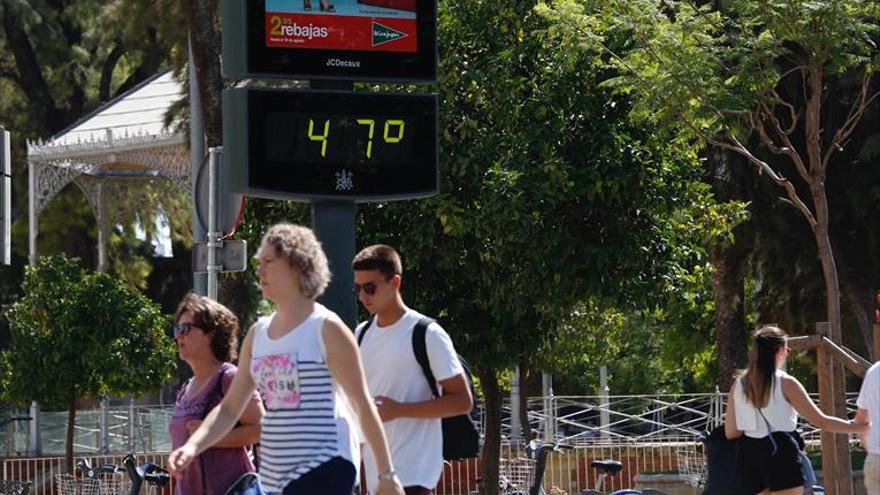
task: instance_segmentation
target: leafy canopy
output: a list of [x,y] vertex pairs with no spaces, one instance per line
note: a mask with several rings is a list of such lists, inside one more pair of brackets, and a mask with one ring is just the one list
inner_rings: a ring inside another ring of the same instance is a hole
[[781,81],[789,77],[798,77],[816,68],[832,76],[855,70],[869,74],[875,72],[880,60],[876,43],[880,30],[880,4],[873,0],[772,0],[768,1],[732,0],[723,12],[715,9],[711,2],[632,0],[555,0],[540,3],[538,11],[554,22],[554,34],[563,52],[580,53],[589,52],[607,61],[621,76],[609,79],[605,84],[631,96],[637,104],[633,116],[637,120],[659,123],[683,138],[741,139],[752,126],[749,120],[762,105],[772,108],[782,103],[776,91]]
[[11,346],[0,354],[0,380],[5,400],[21,404],[36,400],[51,408],[67,408],[72,400],[84,396],[98,397],[112,395],[137,394],[156,389],[170,378],[175,366],[175,345],[165,333],[167,319],[155,304],[139,293],[128,288],[120,281],[104,273],[88,273],[79,266],[78,262],[59,255],[42,257],[36,266],[27,266],[21,299],[8,311],[12,336]]

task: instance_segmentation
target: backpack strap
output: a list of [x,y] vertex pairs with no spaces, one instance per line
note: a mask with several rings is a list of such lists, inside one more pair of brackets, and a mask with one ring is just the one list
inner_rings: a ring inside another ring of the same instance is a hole
[[431,370],[426,347],[426,332],[428,327],[435,320],[425,317],[419,320],[414,327],[412,337],[412,345],[416,360],[420,366],[432,392],[435,397],[440,397],[437,387],[435,378]]
[[372,314],[366,322],[364,326],[361,331],[357,337],[357,342],[359,348],[361,344],[367,331],[371,326],[376,316]]

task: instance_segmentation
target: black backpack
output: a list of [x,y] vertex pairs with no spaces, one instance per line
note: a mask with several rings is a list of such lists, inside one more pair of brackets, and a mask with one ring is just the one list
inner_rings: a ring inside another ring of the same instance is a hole
[[[477,457],[479,453],[479,433],[475,423],[469,413],[442,419],[443,453],[443,458],[448,461]],[[429,318],[421,318],[413,328],[412,345],[415,357],[420,366],[434,397],[440,396],[434,375],[431,370],[426,347],[426,333],[428,326],[435,321]],[[476,409],[476,396],[474,392],[473,381],[469,365],[459,354],[459,360],[462,366],[474,404],[472,412]],[[376,316],[372,316],[366,323],[357,338],[359,347],[365,334],[372,324]]]

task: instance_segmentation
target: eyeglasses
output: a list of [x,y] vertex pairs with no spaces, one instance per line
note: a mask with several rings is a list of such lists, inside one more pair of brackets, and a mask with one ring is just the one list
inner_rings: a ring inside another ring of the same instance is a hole
[[189,333],[192,328],[200,328],[195,323],[191,322],[183,322],[172,325],[172,329],[175,337],[183,336]]
[[364,293],[369,296],[373,296],[378,288],[378,284],[372,281],[361,284],[353,283],[353,291],[356,296],[358,295],[362,289]]

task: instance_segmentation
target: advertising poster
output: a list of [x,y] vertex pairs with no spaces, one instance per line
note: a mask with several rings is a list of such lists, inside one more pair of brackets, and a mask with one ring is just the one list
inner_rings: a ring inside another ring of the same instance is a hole
[[414,53],[418,51],[417,30],[416,0],[266,0],[265,18],[266,46],[273,48],[319,49],[361,51]]

